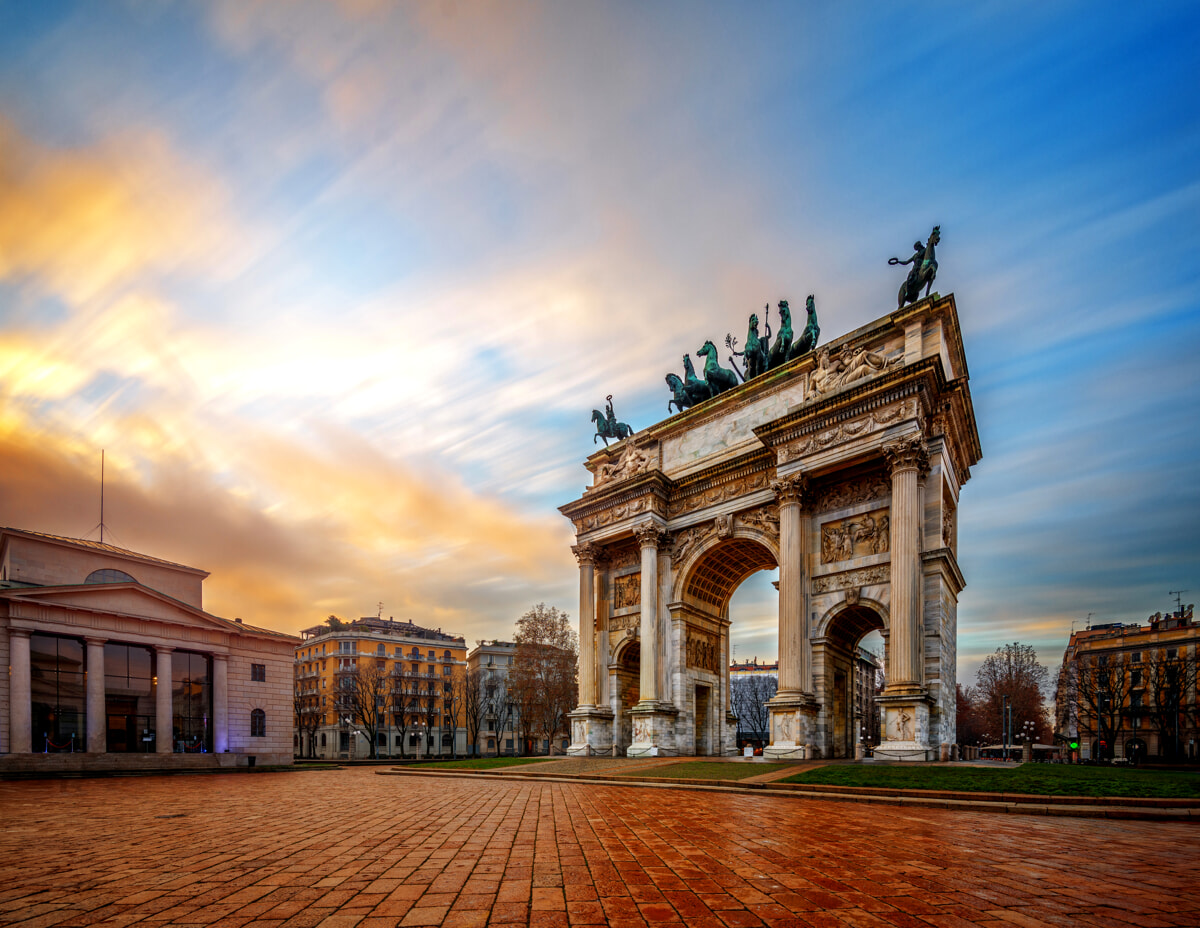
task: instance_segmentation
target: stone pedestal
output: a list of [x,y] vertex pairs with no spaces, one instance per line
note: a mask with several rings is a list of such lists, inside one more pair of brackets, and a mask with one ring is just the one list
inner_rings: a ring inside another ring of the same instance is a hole
[[889,696],[885,694],[876,700],[882,705],[883,721],[882,741],[874,751],[875,758],[882,760],[923,762],[930,758],[929,730],[930,708],[926,699],[901,694]]
[[580,707],[569,714],[571,729],[571,743],[567,751],[568,755],[577,756],[586,756],[611,753],[613,745],[613,714],[610,710],[593,707]]
[[819,705],[812,696],[802,695],[796,696],[778,695],[768,701],[770,720],[771,743],[763,751],[764,758],[774,760],[804,760],[813,757],[812,745]]
[[675,707],[658,704],[639,703],[630,710],[633,731],[632,742],[626,752],[627,757],[673,756],[678,753],[676,742],[676,723],[678,711]]

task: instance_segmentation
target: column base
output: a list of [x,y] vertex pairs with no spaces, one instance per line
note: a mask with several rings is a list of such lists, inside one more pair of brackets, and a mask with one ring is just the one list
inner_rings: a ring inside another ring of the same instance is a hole
[[613,745],[613,724],[614,716],[612,710],[591,706],[579,707],[570,713],[572,740],[566,754],[573,756],[587,756],[610,753]]
[[929,728],[930,707],[926,696],[901,693],[883,694],[876,701],[881,704],[883,713],[883,729],[881,742],[874,750],[875,759],[908,762],[924,762],[930,759]]
[[812,743],[819,708],[814,696],[805,693],[795,694],[778,694],[766,703],[769,708],[771,743],[763,749],[763,757],[775,760],[806,760],[815,756]]
[[678,753],[676,741],[676,719],[679,711],[674,705],[658,703],[640,703],[629,710],[632,721],[633,734],[632,742],[626,752],[627,757],[674,756]]

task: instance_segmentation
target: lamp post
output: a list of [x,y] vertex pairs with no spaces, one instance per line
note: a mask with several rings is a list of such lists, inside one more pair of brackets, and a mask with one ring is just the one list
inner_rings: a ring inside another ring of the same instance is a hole
[[1022,759],[1025,762],[1032,760],[1032,741],[1034,732],[1035,724],[1032,720],[1027,720],[1022,723],[1021,733],[1020,737],[1023,739],[1024,743]]
[[1005,695],[1001,697],[1003,701],[1002,708],[1002,723],[1003,753],[1004,759],[1007,763],[1009,755],[1010,709],[1010,704],[1009,696]]

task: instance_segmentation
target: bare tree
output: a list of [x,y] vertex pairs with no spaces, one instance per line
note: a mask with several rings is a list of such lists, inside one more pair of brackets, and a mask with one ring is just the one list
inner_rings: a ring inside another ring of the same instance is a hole
[[419,674],[406,672],[402,663],[396,662],[391,676],[388,700],[392,723],[399,733],[401,748],[401,758],[405,756],[409,730],[418,706]]
[[498,738],[502,738],[505,731],[513,733],[514,747],[514,754],[522,754],[522,743],[519,734],[520,722],[518,710],[507,685],[506,677],[501,677],[495,680],[485,682],[485,700],[488,714],[494,721]]
[[424,680],[420,681],[415,698],[415,706],[414,713],[421,722],[425,732],[426,752],[426,757],[433,757],[434,730],[438,728],[442,710],[441,703],[442,695],[439,688],[435,686],[436,680],[432,679],[432,675],[426,674]]
[[1034,738],[1044,743],[1050,741],[1050,727],[1043,705],[1043,695],[1047,687],[1048,675],[1046,668],[1038,662],[1036,652],[1032,646],[1014,642],[997,649],[995,653],[985,658],[977,674],[976,700],[975,704],[981,726],[990,734],[1000,735],[1005,730],[1004,705],[1007,696],[1014,728],[1019,728],[1024,721],[1034,722]]
[[1145,712],[1159,735],[1159,755],[1172,758],[1178,757],[1181,752],[1181,727],[1195,706],[1188,706],[1187,698],[1197,685],[1197,658],[1182,648],[1156,648],[1146,652],[1139,668],[1131,667],[1131,716],[1143,708],[1136,704],[1143,701],[1137,683],[1145,687]]
[[391,685],[391,680],[383,660],[362,659],[354,668],[339,674],[337,695],[339,712],[360,726],[370,741],[370,757],[375,760],[378,755],[378,734],[386,719],[386,711]]
[[738,741],[758,739],[769,737],[769,708],[767,704],[777,691],[778,683],[775,677],[763,674],[732,677],[730,681],[730,694],[732,711],[738,716]]
[[479,754],[478,747],[480,733],[488,711],[488,704],[484,694],[484,671],[478,667],[468,669],[461,676],[461,710],[467,733],[468,754]]
[[319,706],[319,695],[315,693],[302,692],[297,688],[294,692],[294,708],[296,719],[296,726],[301,742],[299,749],[300,756],[305,756],[305,743],[307,743],[307,756],[315,759],[315,736],[321,725],[323,714]]
[[577,637],[570,625],[568,614],[539,603],[526,613],[517,623],[513,664],[509,672],[509,687],[520,712],[520,721],[524,736],[538,735],[550,744],[552,750],[559,733],[567,731],[567,715],[574,707],[577,696]]
[[1080,736],[1094,737],[1098,743],[1097,759],[1110,759],[1114,756],[1115,742],[1130,700],[1132,680],[1129,655],[1123,653],[1082,655],[1071,665],[1064,669],[1067,678],[1063,681],[1068,699],[1074,703]]
[[467,667],[461,664],[450,665],[450,675],[444,675],[442,683],[443,696],[442,732],[444,741],[447,731],[450,737],[452,759],[457,759],[457,731],[462,725],[466,695],[466,685]]

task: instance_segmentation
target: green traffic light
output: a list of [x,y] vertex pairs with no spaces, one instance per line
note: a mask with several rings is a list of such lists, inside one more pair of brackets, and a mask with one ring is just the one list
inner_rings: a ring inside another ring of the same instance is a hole
[[1078,749],[1079,745],[1080,744],[1076,741],[1072,741],[1071,743],[1070,741],[1070,747],[1073,751],[1074,750]]

